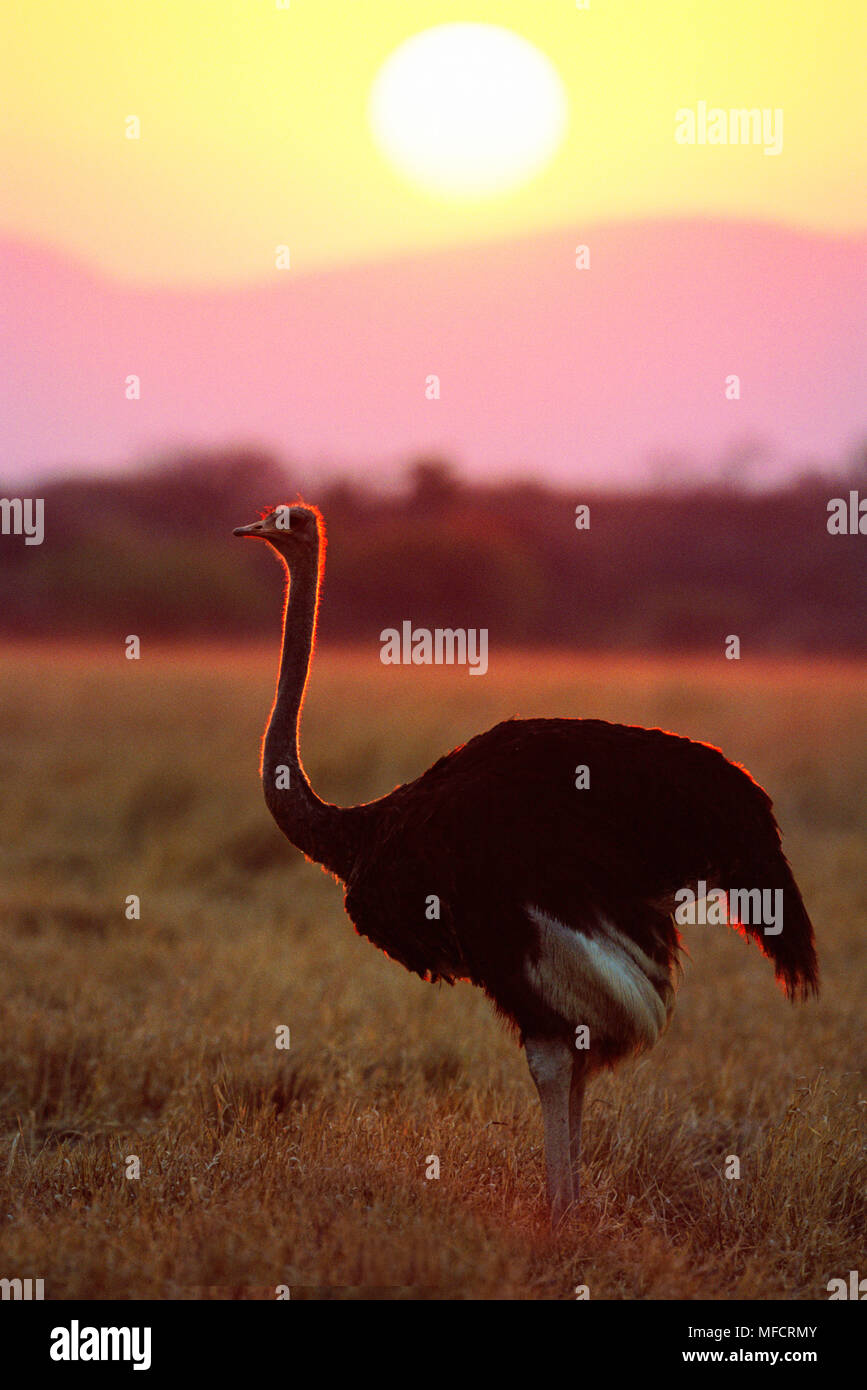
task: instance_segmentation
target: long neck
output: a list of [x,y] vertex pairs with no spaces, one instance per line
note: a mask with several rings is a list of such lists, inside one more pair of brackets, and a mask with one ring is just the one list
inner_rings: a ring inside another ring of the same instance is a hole
[[276,694],[264,740],[261,773],[266,802],[277,824],[290,841],[306,855],[339,876],[346,877],[353,858],[350,831],[351,812],[324,802],[313,792],[299,756],[299,726],[315,633],[319,588],[319,561],[318,552],[306,554],[292,564],[285,609],[280,669]]

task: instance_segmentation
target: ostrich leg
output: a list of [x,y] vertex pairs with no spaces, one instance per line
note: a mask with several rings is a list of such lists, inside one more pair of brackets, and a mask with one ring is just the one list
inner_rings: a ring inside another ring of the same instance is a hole
[[580,1193],[580,1165],[582,1118],[587,1068],[586,1053],[573,1050],[569,1107],[570,1153],[573,1194],[573,1200],[577,1203]]
[[540,1098],[543,1118],[548,1194],[551,1205],[552,1226],[556,1229],[572,1205],[573,1187],[570,1147],[570,1092],[573,1070],[572,1049],[568,1043],[558,1039],[526,1037],[525,1044],[528,1065]]

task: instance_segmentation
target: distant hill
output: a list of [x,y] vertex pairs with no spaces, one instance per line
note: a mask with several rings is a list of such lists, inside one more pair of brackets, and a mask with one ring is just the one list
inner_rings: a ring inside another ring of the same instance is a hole
[[[840,456],[867,433],[866,240],[836,239],[762,224],[664,222],[572,228],[535,237],[314,274],[276,271],[262,286],[220,290],[129,289],[41,247],[0,241],[0,475],[8,480],[63,467],[117,467],[175,445],[206,446],[230,439],[258,442],[310,468],[390,466],[423,448],[444,451],[477,475],[533,475],[546,480],[635,481],[653,455],[685,454],[698,476],[741,440],[759,437],[787,460]],[[142,378],[142,400],[127,402],[122,383],[129,372]],[[741,400],[726,401],[723,381],[732,372],[741,378]],[[425,400],[424,381],[433,372],[441,378],[441,400]],[[575,269],[575,246],[590,245],[591,269]]]

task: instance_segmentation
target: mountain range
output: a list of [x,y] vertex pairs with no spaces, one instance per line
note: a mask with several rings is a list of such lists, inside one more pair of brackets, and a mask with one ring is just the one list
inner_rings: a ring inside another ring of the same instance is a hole
[[[530,475],[556,482],[582,480],[628,485],[654,476],[698,474],[739,458],[770,478],[793,467],[841,458],[867,438],[865,239],[837,238],[763,224],[665,220],[578,228],[312,273],[275,269],[265,282],[240,287],[154,288],[121,283],[51,248],[10,239],[0,241],[0,471],[6,483],[65,472],[115,470],[167,452],[236,443],[265,445],[297,465],[302,477],[343,472],[392,477],[407,458],[440,453],[476,477]],[[140,399],[127,400],[125,383],[132,374],[140,379]],[[589,247],[589,268],[576,268],[577,246]],[[726,381],[738,377],[740,399],[727,398]]]

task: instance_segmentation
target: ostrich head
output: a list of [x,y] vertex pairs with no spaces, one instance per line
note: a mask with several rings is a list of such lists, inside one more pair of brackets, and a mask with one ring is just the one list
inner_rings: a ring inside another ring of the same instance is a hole
[[235,528],[233,532],[235,536],[263,539],[271,544],[290,568],[301,558],[315,556],[320,538],[320,515],[315,508],[304,505],[280,504],[262,515],[260,519],[246,526]]

